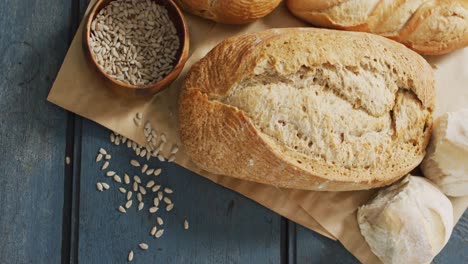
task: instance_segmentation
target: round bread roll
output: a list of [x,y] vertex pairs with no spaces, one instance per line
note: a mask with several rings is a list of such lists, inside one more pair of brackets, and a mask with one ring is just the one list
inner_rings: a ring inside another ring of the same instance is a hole
[[375,198],[365,205],[358,209],[357,218],[361,232],[373,252],[377,256],[386,264],[421,264],[430,263],[434,257],[438,254],[447,242],[453,229],[453,210],[452,205],[448,198],[426,179],[409,175],[409,176],[389,187],[380,190]]
[[216,21],[217,22],[229,24],[242,24],[250,22],[256,19],[261,18],[267,15],[275,9],[281,1],[279,0],[174,0],[183,10],[198,16]]
[[468,195],[468,108],[461,111],[446,113],[437,119],[434,125],[432,138],[425,158],[422,164],[421,168],[425,176],[433,182],[446,194],[452,196],[463,196]]

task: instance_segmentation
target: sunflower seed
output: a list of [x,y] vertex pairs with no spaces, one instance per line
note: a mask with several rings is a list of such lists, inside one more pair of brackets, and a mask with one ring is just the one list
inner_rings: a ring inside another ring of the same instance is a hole
[[155,226],[154,225],[150,232],[150,233],[153,237],[155,235],[157,231],[157,227]]
[[126,209],[122,206],[119,206],[118,209],[121,213],[126,213]]
[[140,163],[136,160],[132,159],[130,162],[131,165],[135,167],[139,167],[140,165]]
[[151,156],[151,151],[147,151],[146,155],[146,159],[149,160]]
[[110,177],[115,175],[117,173],[114,171],[109,171],[106,173],[107,174],[105,175]]
[[132,191],[128,191],[126,197],[127,200],[130,200],[132,197],[132,193],[133,195]]
[[139,188],[140,193],[144,195],[146,195],[146,193],[147,193],[145,188],[143,188],[145,187],[140,185]]
[[152,187],[152,191],[153,193],[157,191],[161,188],[161,185],[156,185]]
[[101,182],[102,185],[105,190],[108,190],[110,188],[109,184],[105,183],[106,182]]
[[156,238],[160,238],[163,234],[164,233],[164,229],[161,229],[157,231],[155,235]]
[[127,209],[131,207],[132,203],[132,200],[128,200],[125,204],[125,208]]
[[173,192],[173,190],[167,187],[165,189],[164,187],[164,192],[168,194],[172,194]]
[[137,182],[134,182],[133,185],[133,191],[136,191],[134,192],[138,191],[138,186]]
[[167,212],[171,211],[174,207],[174,204],[172,203],[166,206],[166,210]]
[[96,162],[100,162],[102,160],[103,156],[103,154],[99,153],[96,158]]
[[146,250],[150,247],[145,243],[140,243],[139,246],[142,250]]
[[125,184],[129,184],[130,182],[130,176],[129,178],[128,174],[125,173],[124,176],[124,182]]
[[122,181],[120,176],[116,175],[114,175],[113,178],[113,180],[119,183],[123,182]]
[[111,158],[111,156],[112,155],[109,154],[105,155],[105,159],[108,160],[112,159]]
[[160,208],[156,207],[151,207],[150,209],[149,207],[149,212],[152,213],[158,212],[156,211]]
[[142,202],[142,194],[141,193],[137,193],[137,200],[140,202]]
[[175,154],[179,151],[179,147],[176,145],[174,145],[171,151],[171,154]]
[[108,167],[109,166],[109,162],[107,161],[106,161],[101,168],[101,170],[106,170]]
[[96,184],[97,189],[101,192],[103,191],[103,187],[102,183],[99,182],[97,183]]
[[141,201],[138,205],[138,211],[141,211],[143,209],[144,205],[143,201],[142,203]]
[[107,151],[105,149],[101,148],[100,147],[99,152],[100,154],[105,155],[107,154]]
[[159,154],[158,157],[159,161],[164,162],[165,160],[164,156],[161,154]]
[[154,173],[154,169],[150,169],[145,172],[147,173],[145,174],[150,175]]
[[146,188],[150,188],[154,186],[155,184],[156,183],[152,180],[151,180],[146,184]]
[[131,148],[132,143],[129,139],[126,143],[128,148]]
[[145,157],[145,156],[147,152],[146,148],[145,150],[144,148],[140,153],[140,157]]
[[125,188],[121,187],[119,187],[119,191],[124,194],[128,192],[127,191]]
[[145,173],[148,168],[148,165],[146,164],[144,164],[141,170],[142,173]]
[[[110,140],[113,144],[115,141],[115,137],[114,133],[111,133],[110,136]],[[105,155],[104,152],[103,154]]]
[[159,174],[163,171],[161,170],[163,169],[159,168],[154,171],[154,176],[156,176],[161,175]]
[[163,225],[164,223],[163,219],[161,217],[157,217],[157,221],[158,225]]
[[175,161],[176,157],[173,153],[168,159],[168,160],[166,161],[171,162]]
[[187,230],[189,229],[189,223],[187,219],[185,219],[183,225],[184,225],[184,229]]
[[138,147],[135,152],[137,156],[138,155],[139,156],[141,151],[140,147],[139,149]]
[[133,261],[134,255],[133,251],[131,250],[128,254],[128,260],[129,262]]
[[168,197],[164,197],[163,201],[167,204],[172,204],[172,202],[170,198]]
[[163,198],[163,192],[159,191],[157,195],[159,200],[161,201]]
[[140,177],[135,175],[134,177],[133,175],[133,179],[136,183],[141,184],[141,180]]

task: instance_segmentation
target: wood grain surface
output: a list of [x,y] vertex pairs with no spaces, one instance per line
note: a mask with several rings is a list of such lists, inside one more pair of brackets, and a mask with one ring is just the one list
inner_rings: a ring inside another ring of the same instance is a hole
[[[118,184],[106,177],[94,161],[99,147],[104,147],[112,154],[111,168],[119,173],[128,172],[132,175],[139,172],[129,166],[129,160],[135,154],[124,146],[112,146],[108,139],[109,131],[91,122],[64,111],[46,102],[46,97],[65,55],[67,48],[87,5],[88,0],[51,0],[46,2],[37,0],[2,0],[0,4],[0,76],[0,263],[125,263],[128,250],[135,249],[135,263],[357,263],[356,259],[338,243],[322,237],[281,217],[238,194],[217,185],[173,164],[152,161],[150,166],[164,168],[157,181],[174,189],[175,193],[171,197],[176,206],[172,212],[157,211],[164,220],[165,234],[157,240],[149,236],[149,231],[156,219],[146,211],[136,212],[136,201],[124,216],[115,209],[125,201],[123,195],[117,191]],[[468,263],[468,212],[455,228],[451,240],[433,263]],[[102,193],[97,191],[95,185],[97,181],[109,182],[111,189]],[[146,252],[137,249],[137,243],[147,242],[151,248]],[[190,230],[184,230],[181,225],[186,217],[190,223]],[[70,165],[64,164],[67,154],[71,159]],[[149,196],[144,201],[150,203]]]

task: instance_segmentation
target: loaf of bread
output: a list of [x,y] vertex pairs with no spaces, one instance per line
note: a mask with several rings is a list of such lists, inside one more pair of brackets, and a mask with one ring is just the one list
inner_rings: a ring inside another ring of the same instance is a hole
[[468,0],[313,0],[287,0],[287,6],[294,15],[317,26],[340,29],[369,32],[387,37],[402,43],[421,54],[443,54],[468,45]]
[[404,176],[422,161],[430,135],[434,102],[434,82],[432,68],[421,56],[398,43],[376,35],[365,33],[308,28],[271,29],[270,30],[238,36],[225,40],[191,68],[184,83],[179,106],[179,124],[181,140],[187,152],[198,166],[210,172],[273,185],[281,187],[315,190],[349,190],[366,189],[387,185]]
[[174,0],[183,10],[196,15],[222,23],[231,24],[244,24],[265,16],[277,7],[281,0]]
[[380,258],[384,264],[424,264],[431,263],[432,259],[437,255],[449,240],[453,227],[453,210],[452,205],[448,198],[427,180],[421,177],[409,176],[401,181],[389,187],[379,190],[377,196],[367,204],[358,209],[357,219],[361,232],[374,254]]
[[446,113],[440,117],[435,122],[431,140],[425,157],[421,167],[423,174],[439,187],[444,193],[450,196],[464,196],[468,195],[468,108],[460,111]]

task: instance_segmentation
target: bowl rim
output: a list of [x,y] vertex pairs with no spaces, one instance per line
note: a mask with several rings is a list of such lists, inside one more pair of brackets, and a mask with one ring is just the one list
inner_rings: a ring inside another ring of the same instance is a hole
[[[100,9],[109,4],[104,2],[110,2],[115,0],[97,0],[96,2],[87,16],[84,31],[84,41],[87,54],[96,68],[97,68],[101,75],[116,85],[128,89],[141,89],[141,90],[158,88],[154,92],[159,92],[168,86],[171,82],[177,78],[186,62],[188,57],[189,43],[189,36],[188,27],[183,14],[179,7],[171,0],[163,0],[173,7],[180,21],[181,29],[183,38],[180,40],[181,44],[179,48],[181,50],[177,60],[174,64],[173,69],[165,77],[158,81],[151,82],[144,85],[134,85],[117,80],[113,78],[103,70],[93,56],[90,43],[91,29],[91,24]],[[160,0],[151,0],[161,5]],[[104,4],[104,6],[100,6]],[[164,4],[165,8],[167,8]]]

